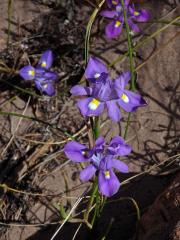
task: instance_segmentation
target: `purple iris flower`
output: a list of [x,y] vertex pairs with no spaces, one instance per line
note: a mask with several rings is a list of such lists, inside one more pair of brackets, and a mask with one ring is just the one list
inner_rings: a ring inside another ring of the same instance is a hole
[[138,94],[131,91],[125,89],[125,87],[128,83],[131,77],[130,72],[124,73],[114,80],[111,80],[108,75],[108,71],[105,65],[99,59],[91,57],[89,60],[85,73],[86,78],[90,81],[90,86],[86,87],[79,85],[74,86],[71,90],[72,95],[77,96],[88,96],[78,101],[77,105],[81,112],[82,116],[99,116],[103,112],[104,108],[107,108],[109,117],[114,121],[118,122],[121,117],[119,106],[121,106],[125,111],[130,112],[135,111],[137,107],[145,106],[146,104],[145,100]]
[[[113,1],[107,1],[109,7],[112,8],[113,6],[114,10],[108,11],[110,10],[105,10],[100,13],[101,16],[112,19],[109,24],[108,23],[105,29],[105,31],[106,36],[110,39],[115,38],[121,34],[124,24],[124,18],[123,9],[121,3],[119,2],[122,2],[117,0]],[[127,13],[128,22],[130,29],[134,32],[139,32],[140,30],[138,26],[133,22],[144,22],[148,21],[149,17],[150,17],[149,12],[144,9],[143,9],[136,11],[135,8],[134,4],[130,5],[129,4],[129,0],[125,1],[125,6]]]
[[54,72],[48,70],[51,68],[53,61],[53,55],[51,50],[48,50],[44,52],[39,61],[36,67],[34,67],[30,65],[28,65],[20,69],[19,72],[20,76],[25,80],[34,80],[36,88],[40,91],[47,94],[47,95],[52,96],[55,94],[54,82],[57,78],[57,74]]
[[[106,2],[109,8],[116,8],[117,6],[121,6],[121,0],[106,0]],[[131,0],[124,0],[125,6],[128,6],[130,1]]]
[[136,22],[147,22],[149,20],[150,16],[149,12],[148,11],[144,9],[138,10],[136,10],[134,4],[133,4],[129,6],[128,11],[128,22],[129,26],[133,32],[138,32],[136,33],[140,32],[140,28],[137,26]]
[[96,171],[98,175],[98,181],[99,191],[105,196],[109,197],[115,194],[118,190],[120,186],[120,183],[113,171],[113,167],[120,172],[124,173],[128,173],[128,166],[120,160],[115,159],[115,157],[120,156],[128,155],[131,151],[131,147],[127,144],[124,141],[121,137],[115,136],[111,141],[109,146],[106,146],[105,142],[103,137],[100,137],[96,140],[95,145],[92,149],[88,149],[86,146],[75,141],[68,142],[63,149],[65,153],[68,158],[75,162],[89,162],[89,164],[81,171],[80,175],[80,179],[84,182],[88,181],[95,175]]

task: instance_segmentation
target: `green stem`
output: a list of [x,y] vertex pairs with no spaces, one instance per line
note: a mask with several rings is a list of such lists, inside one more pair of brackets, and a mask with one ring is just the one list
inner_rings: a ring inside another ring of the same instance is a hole
[[126,31],[128,43],[128,51],[130,67],[131,75],[131,81],[130,88],[133,92],[136,88],[135,83],[135,67],[134,63],[133,52],[132,39],[130,33],[130,29],[128,23],[127,13],[126,12],[124,0],[121,0],[121,2],[123,9],[124,19]]
[[91,191],[91,195],[87,206],[87,210],[84,215],[84,218],[85,222],[88,222],[88,220],[91,208],[93,204],[94,200],[94,199],[96,196],[96,194],[98,190],[97,179],[93,182],[92,190]]

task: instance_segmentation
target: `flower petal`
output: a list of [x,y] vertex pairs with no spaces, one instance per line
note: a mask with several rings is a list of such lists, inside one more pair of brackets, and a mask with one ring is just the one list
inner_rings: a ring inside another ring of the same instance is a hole
[[118,170],[120,172],[124,173],[128,173],[129,172],[128,165],[121,161],[117,159],[110,159],[112,160],[108,161],[108,168],[114,168]]
[[77,105],[80,110],[82,115],[85,116],[99,116],[102,112],[104,109],[104,103],[100,102],[99,103],[99,104],[96,109],[93,110],[89,108],[89,104],[93,101],[93,98],[91,97],[87,97],[89,98],[82,99],[78,101]]
[[92,89],[90,87],[86,87],[79,85],[75,85],[77,86],[72,87],[70,91],[73,96],[89,95],[93,94],[92,93]]
[[51,50],[48,50],[44,52],[40,59],[38,63],[38,67],[39,66],[43,68],[47,69],[51,68],[53,61],[53,55]]
[[96,168],[96,167],[91,164],[89,165],[84,169],[81,171],[80,176],[81,181],[85,182],[90,180],[94,175],[97,169]]
[[128,19],[128,23],[130,28],[133,32],[138,33],[140,32],[140,28],[136,25],[138,24],[136,24],[130,19]]
[[138,107],[142,107],[147,105],[146,101],[141,97],[142,96],[138,94],[131,91],[125,90],[118,102],[118,103],[124,110],[128,112],[132,112],[136,110]]
[[46,93],[48,96],[54,96],[55,94],[55,90],[54,85],[50,82],[48,82],[42,85],[42,92]]
[[57,79],[58,75],[54,72],[50,71],[46,71],[43,76],[45,76],[43,77],[47,80],[55,81]]
[[111,39],[116,37],[120,35],[123,27],[123,22],[120,20],[114,21],[116,20],[112,21],[106,26],[105,33],[107,37],[107,38]]
[[123,138],[119,136],[114,136],[116,137],[113,137],[108,147],[108,151],[112,154],[121,156],[125,156],[129,154],[131,154],[129,153],[133,150],[132,149],[128,144],[127,145]]
[[115,100],[111,100],[113,101],[107,101],[106,103],[108,111],[108,114],[111,119],[116,122],[117,122],[121,119],[121,115],[119,107],[117,105],[117,101]]
[[99,172],[98,179],[98,183],[99,191],[104,195],[108,197],[110,197],[114,195],[118,190],[120,186],[120,183],[118,179],[115,174],[114,174],[112,170],[109,170],[109,178],[106,178],[105,176],[105,172],[101,171]]
[[68,158],[75,162],[83,162],[88,160],[88,158],[84,155],[83,154],[84,150],[86,153],[87,149],[84,145],[83,145],[75,141],[70,141],[72,142],[68,142],[64,147],[64,152]]
[[21,77],[25,80],[34,80],[35,76],[35,68],[30,65],[26,66],[25,66],[19,70],[19,73]]
[[109,18],[114,18],[117,14],[117,12],[115,11],[103,10],[105,11],[101,11],[100,14],[101,16]]
[[131,77],[131,72],[127,71],[129,72],[125,72],[121,74],[118,78],[116,78],[114,82],[115,82],[115,89],[119,89],[124,90],[126,85],[127,85]]
[[85,75],[87,79],[94,79],[94,78],[96,79],[100,77],[101,75],[101,73],[108,73],[108,71],[106,65],[99,59],[91,56],[89,59],[86,70],[85,71]]

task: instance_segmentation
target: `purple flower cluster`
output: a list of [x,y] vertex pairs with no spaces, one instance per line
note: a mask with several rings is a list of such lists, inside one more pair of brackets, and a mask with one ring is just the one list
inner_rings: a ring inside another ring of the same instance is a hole
[[68,142],[63,149],[65,153],[68,158],[75,162],[85,162],[90,163],[80,172],[80,179],[85,182],[91,179],[97,172],[98,178],[98,187],[100,192],[105,196],[110,197],[116,193],[120,187],[120,183],[113,171],[113,168],[123,173],[128,173],[128,166],[123,162],[115,158],[119,156],[124,156],[128,155],[131,151],[131,147],[127,144],[125,142],[120,136],[116,136],[110,141],[109,145],[105,144],[104,138],[100,137],[96,140],[95,145],[92,149],[88,149],[86,146],[75,141]]
[[[123,8],[121,2],[121,0],[107,0],[107,3],[108,7],[112,10],[105,10],[101,12],[101,16],[106,17],[112,19],[112,21],[108,24],[107,25],[105,31],[107,37],[111,39],[116,37],[120,35],[122,31],[124,24],[124,19]],[[147,22],[150,17],[150,15],[148,11],[144,9],[138,10],[136,10],[134,4],[130,4],[130,0],[125,0],[124,2],[128,20],[128,24],[131,30],[136,33],[140,32],[140,29],[136,23],[137,22]]]
[[51,50],[48,50],[44,52],[39,61],[36,67],[34,67],[30,65],[25,66],[19,70],[19,73],[21,77],[25,80],[33,80],[35,83],[36,88],[41,92],[46,94],[50,96],[53,96],[55,93],[54,82],[57,78],[57,74],[54,72],[48,70],[51,68],[53,61],[53,55]]
[[118,78],[111,80],[108,74],[108,71],[105,64],[98,59],[99,58],[90,57],[85,73],[85,75],[89,82],[90,87],[86,87],[79,85],[74,86],[71,90],[71,94],[74,96],[85,96],[78,101],[77,105],[81,112],[82,116],[99,116],[103,112],[104,108],[107,108],[109,117],[114,121],[118,122],[121,118],[120,106],[127,112],[131,112],[135,111],[139,107],[145,106],[147,105],[144,99],[138,94],[128,90],[125,88],[129,81],[131,77],[130,72],[126,72],[119,76]]

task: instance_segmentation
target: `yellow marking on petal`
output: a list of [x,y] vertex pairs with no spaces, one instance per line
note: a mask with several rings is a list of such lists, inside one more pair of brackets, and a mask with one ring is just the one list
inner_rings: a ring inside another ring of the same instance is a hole
[[120,26],[121,24],[121,22],[120,21],[116,21],[115,24],[115,26],[116,28]]
[[134,11],[134,16],[139,16],[141,14],[137,11]]
[[108,171],[104,171],[104,175],[106,179],[110,179],[110,172]]
[[94,76],[96,79],[100,77],[101,74],[100,73],[96,73]]
[[33,70],[29,70],[28,73],[28,75],[33,76],[35,76],[35,71]]
[[88,107],[92,110],[96,110],[98,107],[100,103],[101,102],[96,99],[94,97],[90,103],[89,103]]
[[128,96],[123,93],[121,97],[122,100],[126,103],[130,102],[129,101],[129,100]]
[[47,63],[46,65],[46,61],[43,61],[41,64],[42,67],[46,67]]
[[112,1],[113,6],[114,5],[117,5],[119,3],[117,1],[113,0]]

